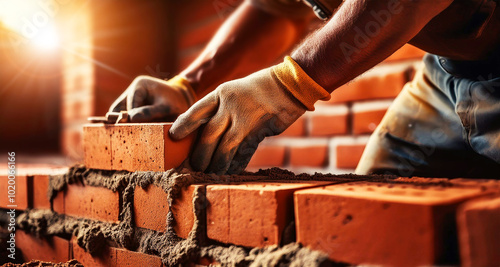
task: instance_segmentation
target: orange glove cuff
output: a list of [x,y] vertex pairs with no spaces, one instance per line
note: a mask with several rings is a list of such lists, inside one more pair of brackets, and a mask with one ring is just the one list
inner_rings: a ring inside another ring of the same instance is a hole
[[290,56],[285,56],[284,62],[272,67],[272,71],[286,89],[310,111],[315,111],[314,103],[319,100],[329,100],[331,97],[329,93],[311,78],[305,72]]
[[174,84],[185,92],[186,98],[188,100],[189,104],[190,105],[194,104],[197,100],[196,94],[190,84],[184,77],[178,75],[168,80],[168,82],[170,82]]

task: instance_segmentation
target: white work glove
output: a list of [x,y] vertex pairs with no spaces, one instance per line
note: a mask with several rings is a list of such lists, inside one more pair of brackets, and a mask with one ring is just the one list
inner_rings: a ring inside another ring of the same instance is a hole
[[179,115],[185,112],[195,101],[196,96],[190,85],[184,78],[177,76],[167,81],[147,76],[140,76],[136,78],[124,92],[111,106],[109,111],[114,112],[119,112],[127,109],[130,122],[146,122],[173,121]]
[[311,79],[290,57],[286,57],[284,63],[254,73],[244,78],[224,83],[196,103],[185,113],[179,116],[170,129],[170,135],[175,140],[182,139],[197,129],[201,127],[196,144],[190,156],[190,163],[192,168],[197,171],[220,174],[235,174],[244,170],[261,141],[266,137],[280,134],[302,115],[307,110],[314,110],[313,104],[319,99],[329,99],[329,93]]

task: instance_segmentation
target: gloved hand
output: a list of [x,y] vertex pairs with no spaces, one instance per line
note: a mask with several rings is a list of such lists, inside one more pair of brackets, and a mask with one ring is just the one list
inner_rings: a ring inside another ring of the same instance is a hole
[[177,76],[167,81],[147,76],[138,76],[124,92],[111,106],[109,111],[114,112],[119,112],[127,109],[130,121],[131,122],[173,121],[176,117],[184,112],[195,102],[196,98],[195,94],[189,83],[183,77]]
[[193,170],[220,174],[233,174],[238,173],[245,169],[260,142],[266,137],[276,135],[282,132],[308,110],[314,110],[314,103],[320,99],[329,99],[330,94],[310,78],[291,57],[286,57],[284,62],[273,67],[256,72],[244,78],[228,82],[221,85],[192,106],[187,112],[179,116],[170,129],[170,136],[175,140],[182,139],[198,128],[203,127],[190,158],[190,163]]

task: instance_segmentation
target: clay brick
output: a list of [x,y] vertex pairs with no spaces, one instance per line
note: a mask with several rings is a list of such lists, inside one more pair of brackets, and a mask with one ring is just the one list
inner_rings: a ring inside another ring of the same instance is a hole
[[290,166],[321,167],[325,166],[328,162],[328,145],[326,141],[324,144],[313,144],[307,145],[311,142],[306,142],[302,145],[298,145],[295,143],[290,146]]
[[72,216],[99,220],[104,221],[117,222],[119,221],[120,207],[119,194],[118,192],[114,192],[106,188],[100,187],[87,186],[79,184],[69,184],[65,192],[59,192],[57,195],[64,194],[64,209],[60,211],[60,207],[54,206],[54,211]]
[[[22,210],[26,209],[32,205],[32,197],[29,192],[31,191],[32,184],[30,176],[16,174],[15,185],[9,185],[9,180],[5,170],[0,177],[0,195],[1,193],[0,202],[0,207],[10,209]],[[10,202],[9,194],[9,190],[14,190],[13,198],[11,198],[14,202]]]
[[84,126],[85,163],[88,168],[136,171],[165,171],[172,168],[178,167],[188,156],[194,139],[195,133],[179,141],[174,141],[170,139],[168,131],[173,123],[148,123],[144,124],[122,124],[107,126],[100,124],[90,125]]
[[[167,195],[162,188],[153,185],[149,185],[145,190],[138,186],[136,188],[134,194],[134,215],[135,223],[137,227],[145,228],[165,233],[167,225],[166,220],[169,209]],[[194,222],[194,218],[192,200],[193,193],[197,190],[200,190],[204,191],[204,185],[192,185],[183,190],[181,196],[177,198],[172,210],[176,223],[174,229],[178,236],[182,238],[187,238],[193,227]]]
[[25,232],[21,230],[16,230],[15,235],[16,241],[16,245],[22,252],[25,262],[28,262],[32,260],[38,260],[57,263],[60,262],[67,262],[70,258],[70,242],[62,238],[55,236],[40,238],[38,238]]
[[294,220],[293,213],[293,192],[300,189],[329,184],[326,182],[304,183],[256,183],[224,185],[208,185],[206,194],[209,205],[207,209],[207,234],[208,238],[225,243],[229,243],[239,245],[253,247],[259,247],[271,245],[277,245],[281,243],[283,230]]
[[414,59],[419,59],[423,57],[424,56],[426,52],[412,45],[408,44],[406,44],[386,59],[385,62],[389,62]]
[[74,237],[71,242],[72,248],[73,258],[79,261],[82,265],[86,266],[99,267],[120,267],[116,265],[116,249],[105,246],[105,247],[98,256],[93,256],[78,245]]
[[352,169],[356,168],[360,160],[365,147],[365,145],[339,145],[337,148],[336,152],[338,156],[337,155],[337,160],[336,164],[337,168],[342,169]]
[[474,200],[465,203],[459,210],[457,216],[461,262],[461,266],[497,266],[500,262],[500,231],[497,230],[500,223],[500,197],[497,195],[496,197]]
[[309,114],[308,113],[309,119],[309,126],[308,124],[309,135],[314,137],[327,136],[346,134],[348,132],[347,125],[348,115],[349,109],[344,105],[336,105],[332,106],[318,105],[317,110]]
[[123,249],[115,249],[116,253],[116,266],[121,267],[131,267],[142,266],[147,267],[158,267],[162,266],[162,262],[160,257],[154,255],[150,255],[143,253],[136,252]]
[[[50,202],[47,195],[48,191],[49,179],[49,175],[34,175],[32,179],[33,179],[33,208],[38,209],[51,209]],[[63,194],[58,194],[53,201],[53,205],[55,210],[64,210],[64,199]]]
[[162,266],[161,258],[157,256],[138,252],[130,251],[125,249],[109,247],[105,247],[101,254],[93,256],[87,252],[82,248],[77,245],[75,238],[72,241],[73,254],[74,258],[85,266],[106,267],[141,266],[145,266],[158,267]]
[[84,159],[84,163],[87,168],[98,169],[111,169],[112,164],[111,147],[112,126],[107,126],[103,124],[91,124],[83,126],[83,141]]
[[258,148],[249,163],[247,168],[271,167],[278,167],[284,165],[285,157],[285,152],[286,148],[284,146],[274,145],[260,144]]
[[335,104],[362,100],[366,100],[390,98],[395,98],[402,89],[405,83],[409,81],[408,73],[414,66],[407,64],[401,64],[397,66],[379,66],[361,76],[333,91],[331,99],[327,103]]
[[306,120],[305,116],[303,116],[298,119],[291,125],[282,133],[278,136],[283,137],[293,137],[304,136],[306,133]]
[[388,108],[392,102],[392,100],[387,101],[368,102],[360,103],[355,103],[352,108],[353,115],[352,116],[352,130],[353,134],[361,134],[372,133],[378,125],[384,116]]
[[467,188],[417,187],[409,185],[356,182],[297,191],[294,196],[297,236],[299,242],[313,249],[325,251],[332,260],[355,264],[391,266],[429,266],[437,264],[456,264],[458,260],[458,253],[455,218],[458,205],[467,200],[484,194],[480,188]]

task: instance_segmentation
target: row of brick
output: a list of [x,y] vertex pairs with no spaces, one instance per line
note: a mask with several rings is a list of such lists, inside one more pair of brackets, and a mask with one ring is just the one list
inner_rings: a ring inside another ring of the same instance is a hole
[[333,173],[342,173],[349,172],[355,169],[360,159],[368,140],[369,136],[364,135],[355,137],[345,136],[330,138],[282,138],[280,137],[268,139],[261,143],[252,158],[248,166],[248,170],[256,170],[260,168],[273,167],[281,167],[298,172],[303,172],[312,173],[316,172]]
[[[411,266],[454,263],[458,258],[457,242],[460,241],[461,261],[467,266],[486,266],[499,258],[496,252],[500,247],[495,228],[500,219],[500,199],[496,196],[500,191],[500,182],[480,182],[469,180],[450,180],[454,186],[449,187],[426,185],[436,181],[427,178],[413,179],[397,179],[394,183],[368,182],[357,182],[336,184],[332,182],[295,182],[287,183],[257,182],[220,185],[193,185],[184,190],[180,199],[171,208],[177,223],[176,230],[180,237],[186,237],[193,226],[193,214],[192,197],[194,191],[201,187],[206,190],[208,205],[206,210],[208,238],[221,242],[249,247],[258,247],[281,244],[285,240],[296,241],[314,249],[328,253],[332,260],[358,264],[375,264],[399,266]],[[166,230],[167,197],[161,188],[151,185],[146,188],[136,188],[134,195],[135,226],[158,231]],[[109,211],[118,208],[118,201],[114,202],[107,199],[95,199],[99,195],[106,194],[105,189],[83,185],[78,192],[70,186],[64,196],[76,195],[87,202],[80,202],[80,213],[71,215],[103,220],[109,220]],[[40,242],[47,249],[65,248],[65,242],[55,237],[51,244]],[[296,227],[296,239],[290,239],[285,230],[295,221]],[[87,255],[78,257],[74,257],[88,262],[100,260]],[[77,203],[74,199],[65,197],[66,201]],[[440,183],[449,180],[441,179]]]
[[143,266],[155,266],[159,267],[163,266],[160,257],[118,248],[107,247],[101,252],[99,256],[93,256],[77,245],[76,239],[68,240],[56,236],[36,237],[21,230],[17,230],[15,233],[16,246],[21,250],[25,262],[36,260],[55,263],[66,262],[71,259],[75,259],[85,266],[102,267]]

